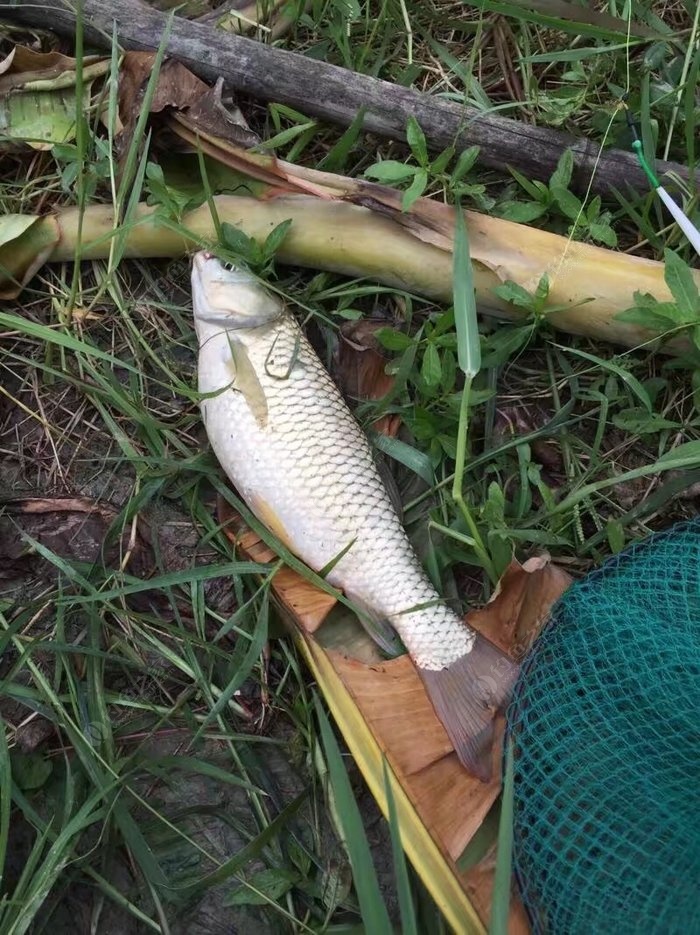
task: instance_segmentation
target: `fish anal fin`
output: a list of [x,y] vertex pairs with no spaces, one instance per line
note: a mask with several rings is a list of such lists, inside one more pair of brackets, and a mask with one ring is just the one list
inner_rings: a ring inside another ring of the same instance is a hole
[[290,537],[281,518],[272,505],[259,495],[253,495],[248,497],[248,503],[252,511],[264,526],[290,551],[294,554],[296,554]]
[[501,650],[480,634],[477,634],[472,649],[446,668],[435,670],[417,667],[438,717],[444,726],[462,765],[471,773],[486,783],[492,778],[492,751],[494,740],[495,717],[507,704],[518,673],[518,666]]
[[345,590],[345,596],[358,611],[358,619],[368,634],[375,642],[388,656],[393,657],[399,655],[405,651],[398,634],[386,618],[374,611],[362,598],[357,595]]

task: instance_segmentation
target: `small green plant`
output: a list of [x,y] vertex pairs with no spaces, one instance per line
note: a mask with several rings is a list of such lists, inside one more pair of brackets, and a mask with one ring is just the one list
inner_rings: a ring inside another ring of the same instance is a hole
[[432,181],[438,183],[456,198],[469,197],[486,210],[494,204],[486,196],[485,185],[466,181],[466,177],[475,165],[479,152],[479,147],[473,146],[462,151],[451,171],[446,171],[455,155],[455,148],[450,146],[430,160],[425,136],[417,120],[412,116],[408,121],[406,132],[407,141],[416,165],[393,159],[378,161],[365,170],[364,177],[393,186],[398,186],[409,183],[404,192],[402,207],[405,212],[425,193]]
[[552,214],[557,214],[571,222],[567,233],[577,239],[587,238],[611,248],[617,246],[617,236],[611,225],[612,214],[603,208],[600,196],[595,196],[586,206],[569,188],[573,172],[574,162],[571,150],[566,150],[560,158],[556,169],[547,184],[536,180],[530,180],[512,167],[510,172],[522,190],[529,196],[529,200],[506,200],[498,206],[499,215],[506,219],[528,224]]

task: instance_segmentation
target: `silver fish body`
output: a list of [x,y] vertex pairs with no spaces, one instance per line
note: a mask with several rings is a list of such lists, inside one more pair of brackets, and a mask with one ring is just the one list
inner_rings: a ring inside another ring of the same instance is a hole
[[[441,600],[412,548],[380,476],[367,439],[314,350],[284,306],[239,270],[227,270],[210,254],[196,254],[192,277],[195,320],[199,341],[199,390],[202,395],[201,411],[208,438],[220,464],[252,511],[291,551],[317,572],[336,560],[326,578],[375,621],[387,621],[397,631],[422,676],[441,720],[459,686],[451,684],[462,675],[465,659],[478,664],[479,672],[471,672],[478,698],[469,702],[483,710],[478,723],[465,725],[469,730],[483,733],[483,715],[497,706],[503,674],[512,677],[509,660],[471,628]],[[478,772],[472,751],[461,759]]]

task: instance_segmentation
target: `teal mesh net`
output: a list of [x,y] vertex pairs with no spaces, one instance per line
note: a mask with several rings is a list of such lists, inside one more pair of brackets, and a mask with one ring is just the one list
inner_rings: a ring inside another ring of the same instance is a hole
[[700,935],[700,519],[638,543],[571,587],[555,607],[553,616],[525,661],[507,715],[508,733],[513,742],[515,772],[514,827],[514,864],[517,882],[535,934],[565,935]]

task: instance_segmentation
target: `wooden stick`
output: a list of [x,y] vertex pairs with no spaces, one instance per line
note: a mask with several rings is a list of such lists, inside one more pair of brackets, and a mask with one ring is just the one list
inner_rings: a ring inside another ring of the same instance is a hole
[[[175,17],[166,51],[200,76],[211,81],[221,76],[233,89],[263,100],[286,104],[316,118],[348,127],[360,109],[365,107],[364,128],[372,133],[403,141],[408,117],[416,117],[432,149],[443,149],[454,142],[458,150],[475,144],[481,148],[480,159],[484,165],[504,171],[510,165],[534,179],[548,180],[564,148],[571,146],[576,166],[572,186],[586,190],[593,175],[592,191],[604,193],[629,187],[645,192],[649,184],[633,153],[617,150],[601,150],[597,144],[556,131],[489,114],[449,101],[238,36],[218,31],[210,26]],[[85,38],[95,46],[110,47],[114,23],[120,44],[126,49],[153,50],[159,46],[168,16],[137,0],[83,0]],[[69,0],[52,0],[51,4],[0,1],[0,16],[6,19],[72,36],[75,30],[76,13]],[[676,163],[657,162],[656,171],[661,178],[671,172],[688,181],[689,169]],[[694,184],[700,186],[700,170],[693,170]]]

